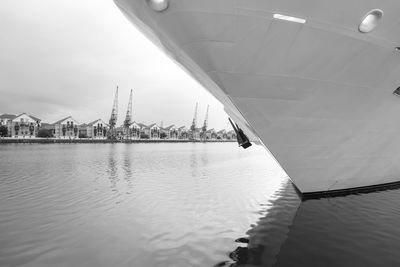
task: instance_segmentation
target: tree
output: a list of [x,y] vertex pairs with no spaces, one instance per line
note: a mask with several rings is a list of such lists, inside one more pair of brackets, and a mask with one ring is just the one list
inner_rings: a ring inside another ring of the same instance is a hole
[[53,131],[49,129],[39,129],[38,133],[38,137],[45,138],[52,138],[53,136]]
[[167,134],[165,132],[161,132],[160,135],[161,140],[162,139],[166,139],[167,138]]
[[2,137],[6,137],[8,134],[8,128],[5,126],[0,126],[0,136]]

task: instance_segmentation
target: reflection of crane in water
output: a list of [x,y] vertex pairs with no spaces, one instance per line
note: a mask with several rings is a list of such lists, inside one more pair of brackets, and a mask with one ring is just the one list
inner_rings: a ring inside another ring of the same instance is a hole
[[113,106],[110,119],[109,122],[110,129],[108,137],[111,139],[116,139],[116,130],[115,128],[117,120],[118,112],[118,85],[115,94]]

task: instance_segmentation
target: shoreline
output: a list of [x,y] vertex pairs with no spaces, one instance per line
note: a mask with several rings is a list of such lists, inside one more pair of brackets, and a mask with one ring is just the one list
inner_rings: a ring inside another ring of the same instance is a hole
[[118,140],[96,139],[64,139],[42,138],[33,138],[31,139],[27,138],[23,139],[23,138],[18,139],[6,138],[0,138],[0,144],[4,144],[27,143],[45,144],[60,143],[117,143],[221,143],[236,142],[236,140],[210,140],[206,141],[196,140],[162,139],[146,139],[124,140]]

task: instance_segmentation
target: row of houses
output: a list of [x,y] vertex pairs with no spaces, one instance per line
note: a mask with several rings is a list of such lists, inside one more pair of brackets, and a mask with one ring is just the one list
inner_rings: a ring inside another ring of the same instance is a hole
[[[53,123],[48,123],[42,122],[39,118],[25,113],[17,115],[7,114],[0,115],[0,136],[18,138],[35,138],[40,137],[64,139],[78,139],[82,138],[97,139],[107,139],[110,129],[109,125],[101,119],[88,123],[80,124],[73,118],[69,116]],[[174,125],[166,127],[162,127],[154,123],[150,125],[146,125],[142,123],[133,122],[129,127],[125,127],[121,126],[116,128],[116,135],[118,139],[183,139],[206,140],[235,140],[236,136],[234,131],[226,131],[225,129],[218,131],[211,129],[205,131],[200,128],[191,131],[185,126],[178,127]]]

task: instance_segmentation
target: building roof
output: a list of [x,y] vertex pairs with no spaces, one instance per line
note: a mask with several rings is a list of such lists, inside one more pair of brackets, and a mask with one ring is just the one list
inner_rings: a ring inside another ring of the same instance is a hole
[[15,118],[16,116],[16,115],[4,113],[5,114],[1,114],[0,117],[0,119],[11,119],[11,120]]
[[162,129],[167,130],[171,130],[173,128],[177,129],[175,128],[178,128],[174,125],[171,125]]
[[75,120],[73,121],[78,122],[70,116],[68,116],[60,120],[55,122],[54,124],[53,122],[54,125],[59,124],[65,120],[70,119]]
[[154,127],[158,127],[156,123],[152,123],[154,124],[151,124],[147,126],[144,127],[150,129]]
[[108,127],[109,125],[106,123],[101,119],[98,119],[94,121],[87,124],[87,126],[92,126],[98,122],[98,121],[102,121],[101,122],[103,125]]
[[37,122],[39,122],[42,120],[38,118],[28,114],[24,112],[16,116],[13,116],[15,117],[11,119],[13,120],[23,115],[25,115],[29,117],[33,120]]
[[187,130],[187,127],[186,126],[182,126],[177,129],[179,130]]
[[36,121],[40,122],[42,120],[34,116],[30,115],[27,115]]
[[148,126],[142,123],[135,123],[138,125],[142,128],[147,128]]
[[221,134],[219,133],[223,134],[226,133],[226,130],[224,129],[221,130],[216,133]]
[[133,127],[138,126],[138,127],[142,127],[141,124],[134,121],[134,122],[131,123],[132,128]]

